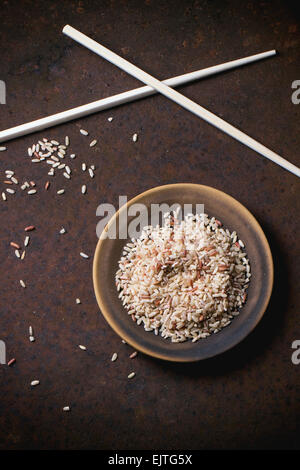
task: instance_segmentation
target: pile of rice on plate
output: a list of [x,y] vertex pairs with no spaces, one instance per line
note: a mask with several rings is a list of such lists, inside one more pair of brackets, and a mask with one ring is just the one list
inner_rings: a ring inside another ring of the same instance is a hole
[[236,233],[222,227],[222,223],[213,217],[209,218],[207,214],[188,214],[182,222],[177,219],[177,213],[167,213],[163,227],[145,226],[140,237],[125,245],[116,276],[116,285],[119,292],[119,296],[132,319],[139,324],[143,323],[145,330],[160,335],[164,338],[170,338],[172,342],[182,342],[189,339],[194,342],[220,330],[230,324],[246,300],[246,292],[251,277],[249,261],[244,249],[244,243],[238,238]]

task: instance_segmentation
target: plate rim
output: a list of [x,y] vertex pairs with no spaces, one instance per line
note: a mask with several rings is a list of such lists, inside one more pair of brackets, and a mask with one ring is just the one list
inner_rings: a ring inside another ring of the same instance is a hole
[[125,208],[133,204],[141,198],[163,190],[182,187],[204,188],[205,191],[220,193],[230,199],[234,206],[238,206],[251,218],[264,243],[265,250],[269,263],[270,277],[270,281],[267,287],[267,291],[263,305],[252,326],[246,334],[246,335],[231,344],[215,354],[214,353],[203,358],[196,358],[172,357],[154,352],[150,348],[144,347],[127,335],[121,334],[118,326],[118,322],[114,320],[112,315],[103,303],[99,289],[98,276],[98,268],[101,250],[105,239],[99,238],[96,247],[94,254],[92,275],[93,279],[93,285],[96,298],[100,311],[107,322],[112,329],[133,348],[151,357],[172,362],[179,362],[183,363],[196,362],[214,357],[223,353],[231,349],[244,340],[255,328],[261,320],[269,304],[273,288],[274,280],[274,263],[270,247],[264,231],[255,217],[245,206],[233,197],[225,192],[210,186],[194,183],[173,183],[154,187],[142,192],[128,201],[116,211],[106,225],[103,231],[107,231],[114,221]]

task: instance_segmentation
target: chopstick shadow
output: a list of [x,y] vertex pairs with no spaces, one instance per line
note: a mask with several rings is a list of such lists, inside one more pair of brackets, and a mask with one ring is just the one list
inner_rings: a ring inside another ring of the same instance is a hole
[[[177,363],[167,362],[155,359],[160,366],[174,373],[192,377],[201,376],[221,376],[240,369],[261,357],[267,349],[271,347],[273,339],[279,334],[282,329],[284,320],[284,315],[289,286],[288,272],[288,268],[286,264],[286,258],[274,236],[264,227],[265,233],[269,242],[273,257],[274,265],[274,285],[269,305],[262,319],[255,329],[239,344],[230,350],[213,358],[193,363]],[[147,356],[147,360],[154,360],[149,358]]]

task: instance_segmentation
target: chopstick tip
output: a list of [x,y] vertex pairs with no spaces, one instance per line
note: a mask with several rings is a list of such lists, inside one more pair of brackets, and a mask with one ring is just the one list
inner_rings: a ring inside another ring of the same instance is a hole
[[67,24],[63,27],[62,32],[65,33],[70,27],[71,26]]

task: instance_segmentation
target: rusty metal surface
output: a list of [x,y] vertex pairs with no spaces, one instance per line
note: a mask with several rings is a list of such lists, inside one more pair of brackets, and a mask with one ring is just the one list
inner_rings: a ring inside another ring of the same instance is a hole
[[[1,205],[1,259],[0,338],[7,344],[7,359],[17,357],[13,367],[0,366],[0,449],[114,449],[299,448],[299,367],[291,363],[292,341],[300,339],[299,318],[299,275],[298,252],[299,183],[297,178],[251,151],[162,97],[154,97],[7,143],[8,151],[0,153],[0,171],[14,169],[19,180],[32,179],[38,183],[38,195],[28,196],[20,190]],[[66,22],[90,35],[159,78],[165,78],[273,48],[281,52],[277,57],[184,87],[184,93],[295,163],[299,165],[299,107],[291,102],[291,83],[299,78],[299,13],[288,2],[131,1],[106,1],[28,2],[0,1],[1,77],[7,84],[7,104],[0,107],[0,129],[5,128],[135,87],[136,81],[62,35],[61,30]],[[96,208],[102,202],[117,203],[119,194],[131,197],[151,187],[174,182],[202,183],[226,191],[242,203],[258,218],[269,240],[275,261],[275,285],[271,303],[261,324],[242,344],[220,357],[201,363],[188,365],[168,364],[141,355],[132,361],[128,359],[131,349],[120,341],[101,316],[94,296],[91,275],[92,259],[80,259],[79,252],[84,251],[92,255],[96,244]],[[73,178],[69,183],[61,176],[54,178],[48,193],[42,189],[47,177],[45,168],[30,163],[26,155],[27,147],[43,136],[62,140],[66,134],[70,136],[72,150],[78,155],[72,164]],[[24,261],[16,260],[9,241],[23,242],[25,225],[36,224]],[[81,173],[82,161],[98,166],[85,197],[80,195],[80,185],[89,178]],[[29,343],[28,325],[35,327],[36,343]],[[91,150],[87,144],[95,135],[99,140],[98,146]],[[90,137],[80,136],[79,126],[89,129]],[[109,359],[115,350],[120,358],[112,365]],[[127,373],[136,370],[136,378],[128,382]],[[30,381],[40,379],[40,385],[31,390]],[[62,186],[67,189],[63,197],[55,194]],[[139,133],[138,143],[131,142],[133,132]],[[71,405],[71,413],[61,412],[64,405]],[[20,288],[19,279],[25,279],[27,289]],[[58,235],[62,225],[67,229],[66,235]],[[87,345],[87,352],[79,350],[78,344]],[[80,297],[82,305],[75,305],[75,297]]]

